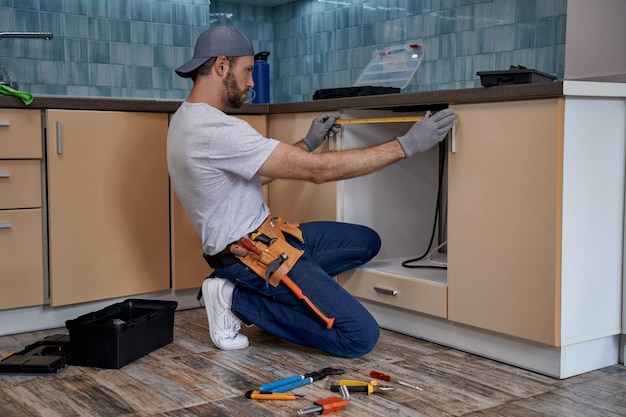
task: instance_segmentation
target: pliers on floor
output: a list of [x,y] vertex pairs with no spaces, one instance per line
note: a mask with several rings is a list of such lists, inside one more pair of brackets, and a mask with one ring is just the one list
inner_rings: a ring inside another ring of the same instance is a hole
[[259,388],[259,393],[282,393],[311,383],[325,378],[326,376],[343,374],[345,371],[339,368],[328,367],[320,370],[307,373],[302,375],[298,375],[266,384]]
[[388,391],[396,389],[391,386],[382,385],[378,385],[377,381],[373,380],[369,382],[354,380],[340,380],[338,385],[331,385],[331,391],[335,392],[339,392],[341,390],[341,386],[346,386],[349,392],[364,392],[370,395],[375,392],[380,391]]

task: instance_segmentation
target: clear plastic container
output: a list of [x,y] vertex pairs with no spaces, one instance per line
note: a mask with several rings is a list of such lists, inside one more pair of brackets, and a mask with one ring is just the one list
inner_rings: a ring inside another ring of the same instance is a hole
[[413,77],[424,57],[424,49],[422,43],[411,43],[413,44],[391,46],[381,50],[375,50],[370,61],[357,80],[354,86],[375,86],[405,88]]

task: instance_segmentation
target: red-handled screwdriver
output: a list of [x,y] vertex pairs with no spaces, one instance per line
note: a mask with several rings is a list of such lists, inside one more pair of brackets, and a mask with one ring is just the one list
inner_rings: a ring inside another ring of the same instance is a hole
[[[371,377],[376,379],[383,380],[388,382],[391,381],[391,377],[388,375],[375,371],[371,371],[370,374]],[[397,380],[395,380],[391,382],[395,382],[399,384],[419,391],[424,391],[421,387],[409,384],[405,382]]]

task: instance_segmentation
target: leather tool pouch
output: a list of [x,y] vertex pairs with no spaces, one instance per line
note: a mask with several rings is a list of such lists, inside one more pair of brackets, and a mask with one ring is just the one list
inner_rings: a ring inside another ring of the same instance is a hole
[[263,252],[260,256],[254,254],[250,252],[245,256],[237,256],[241,261],[263,279],[266,279],[267,266],[272,262],[279,259],[285,258],[281,265],[267,280],[272,286],[276,287],[284,276],[290,271],[297,261],[302,255],[305,252],[292,246],[286,241],[284,234],[292,236],[301,242],[304,242],[302,234],[298,224],[288,223],[278,217],[268,217],[264,222],[252,236],[257,233],[261,233],[274,241],[271,244],[267,245],[257,240],[251,239],[256,247]]

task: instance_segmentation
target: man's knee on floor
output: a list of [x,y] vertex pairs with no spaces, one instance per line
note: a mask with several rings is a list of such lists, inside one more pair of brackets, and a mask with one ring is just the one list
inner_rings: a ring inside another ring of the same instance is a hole
[[364,355],[372,351],[378,342],[380,335],[380,330],[377,324],[375,323],[363,328],[359,335],[355,335],[347,340],[342,348],[342,352],[337,355],[339,356],[349,358],[356,358]]

